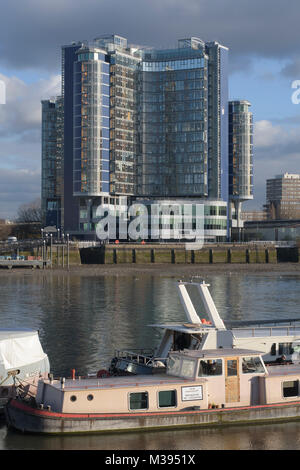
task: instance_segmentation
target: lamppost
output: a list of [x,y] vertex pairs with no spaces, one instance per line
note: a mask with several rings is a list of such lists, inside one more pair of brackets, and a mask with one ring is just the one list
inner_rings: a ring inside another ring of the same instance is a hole
[[41,244],[42,257],[43,259],[43,244],[44,234],[44,230],[42,227],[41,231],[42,245]]
[[43,270],[45,267],[45,242],[46,244],[45,239],[43,239],[43,243],[42,247],[43,251],[42,258],[43,266]]
[[50,265],[52,269],[52,232],[50,235]]
[[69,235],[67,232],[67,268],[69,271]]

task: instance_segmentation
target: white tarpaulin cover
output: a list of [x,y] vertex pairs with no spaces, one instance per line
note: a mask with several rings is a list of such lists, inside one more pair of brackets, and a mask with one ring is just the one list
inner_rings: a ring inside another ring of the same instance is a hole
[[0,368],[3,368],[7,370],[18,368],[27,365],[43,360],[47,356],[43,350],[39,340],[38,332],[33,330],[10,330],[0,330]]

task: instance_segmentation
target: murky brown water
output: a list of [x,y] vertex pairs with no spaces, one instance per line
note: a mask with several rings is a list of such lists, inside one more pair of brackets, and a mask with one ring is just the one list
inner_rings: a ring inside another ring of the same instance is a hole
[[[175,287],[176,278],[138,274],[127,276],[88,276],[72,272],[66,276],[58,272],[33,274],[28,271],[20,274],[12,273],[0,277],[0,327],[31,327],[39,330],[42,344],[49,357],[54,375],[69,375],[73,367],[80,376],[107,366],[116,348],[150,347],[158,342],[160,335],[158,331],[146,327],[147,324],[183,320],[184,314]],[[130,450],[137,449],[148,450],[169,449],[220,450],[249,449],[280,450],[300,449],[300,422],[269,425],[183,430],[103,435],[51,437],[22,435],[7,429],[4,421],[0,422],[0,449],[67,449]],[[211,284],[210,289],[218,309],[223,319],[237,320],[291,318],[300,317],[299,295],[300,275],[277,273],[210,274],[205,280]]]

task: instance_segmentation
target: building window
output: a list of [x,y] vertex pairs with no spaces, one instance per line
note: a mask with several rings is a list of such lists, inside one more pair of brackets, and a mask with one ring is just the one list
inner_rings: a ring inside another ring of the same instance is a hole
[[136,393],[131,393],[130,396],[130,409],[133,410],[147,409],[148,407],[148,392],[140,392]]
[[158,405],[160,408],[163,407],[174,407],[177,405],[176,394],[176,390],[168,390],[164,391],[160,391],[158,394]]
[[298,392],[299,387],[299,383],[297,379],[296,381],[287,381],[282,383],[283,389],[283,397],[294,397],[298,396],[299,390]]

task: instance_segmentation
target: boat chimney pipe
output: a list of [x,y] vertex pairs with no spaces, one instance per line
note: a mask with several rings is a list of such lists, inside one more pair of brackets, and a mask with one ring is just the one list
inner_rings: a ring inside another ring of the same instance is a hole
[[65,378],[61,378],[60,383],[61,381],[61,388],[64,389],[65,382]]
[[75,369],[71,369],[71,376],[72,380],[75,380]]

